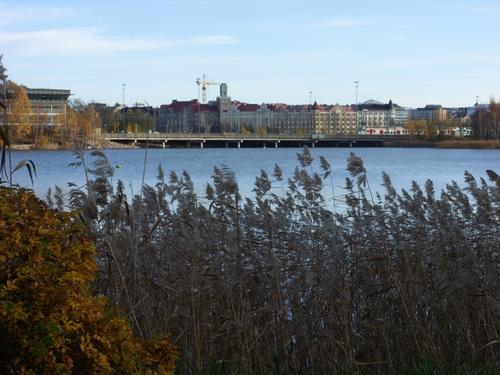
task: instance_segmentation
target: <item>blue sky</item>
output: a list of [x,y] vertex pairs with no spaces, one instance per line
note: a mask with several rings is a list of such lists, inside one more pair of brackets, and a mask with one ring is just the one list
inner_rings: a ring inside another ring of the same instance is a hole
[[[31,87],[67,88],[84,101],[95,100],[112,104],[122,101],[122,83],[126,83],[126,103],[144,102],[157,106],[175,99],[185,100],[197,97],[196,78],[205,73],[212,81],[227,82],[232,99],[258,103],[264,102],[309,103],[309,92],[320,103],[353,103],[355,99],[354,81],[359,81],[359,100],[376,99],[382,101],[391,100],[405,106],[419,106],[432,103],[454,106],[472,105],[477,94],[484,103],[493,95],[500,99],[500,0],[406,1],[267,0],[241,1],[234,0],[132,1],[0,1],[0,52],[11,79]],[[209,98],[216,98],[217,88],[210,87]]]

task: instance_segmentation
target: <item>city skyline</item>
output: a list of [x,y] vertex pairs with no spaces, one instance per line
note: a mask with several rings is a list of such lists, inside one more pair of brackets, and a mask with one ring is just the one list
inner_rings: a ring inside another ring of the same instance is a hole
[[[493,1],[425,1],[415,5],[390,1],[346,3],[321,1],[280,1],[238,4],[223,0],[216,3],[190,0],[184,1],[105,2],[72,2],[52,1],[43,7],[34,1],[0,1],[0,51],[10,79],[29,87],[68,88],[80,99],[114,104],[122,102],[122,83],[126,83],[125,103],[145,102],[154,106],[197,97],[196,79],[206,73],[208,79],[228,83],[231,97],[247,102],[280,102],[305,105],[311,99],[320,103],[355,103],[355,81],[359,82],[359,103],[371,99],[387,102],[391,99],[402,106],[419,107],[433,103],[449,106],[471,106],[479,95],[479,102],[487,102],[492,94],[498,99],[500,83],[500,52],[494,48],[500,29],[500,4]],[[218,87],[211,87],[207,98],[213,100],[218,95]]]

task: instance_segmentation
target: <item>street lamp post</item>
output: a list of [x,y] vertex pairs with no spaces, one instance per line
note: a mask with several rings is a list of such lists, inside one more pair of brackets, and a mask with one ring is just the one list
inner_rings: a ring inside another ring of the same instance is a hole
[[[357,116],[356,122],[360,121],[359,120],[358,115],[359,106],[358,97],[358,93],[359,81],[354,81],[355,87],[355,98],[356,114],[356,118]],[[356,134],[359,135],[359,129],[360,127],[358,123],[356,123]]]
[[[149,116],[150,115],[149,113],[149,109],[150,105],[147,101],[143,99],[143,105],[144,103],[147,107],[147,111],[146,112],[147,116]],[[152,126],[153,129],[148,129],[147,128],[149,127],[149,123],[147,122],[146,122],[145,126],[146,125],[144,130],[147,130],[151,132],[151,131],[155,130],[154,127],[154,120]],[[147,118],[149,117],[147,117],[145,117]]]
[[123,110],[122,108],[123,114],[122,118],[123,126],[123,131],[125,131],[125,116],[126,112],[125,105],[125,90],[126,84],[124,83],[122,83],[122,100]]
[[359,81],[354,81],[355,87],[355,104],[357,105],[359,104],[358,99],[358,93]]

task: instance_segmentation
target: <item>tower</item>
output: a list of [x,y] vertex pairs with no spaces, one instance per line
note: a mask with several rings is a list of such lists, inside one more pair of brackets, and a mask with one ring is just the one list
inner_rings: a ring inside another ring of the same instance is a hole
[[221,131],[236,131],[232,129],[230,115],[229,111],[231,104],[231,99],[228,95],[228,87],[226,83],[220,83],[220,95],[217,99],[217,102],[219,114],[219,122]]
[[227,98],[228,89],[227,88],[227,84],[225,83],[221,83],[220,86],[220,98]]
[[231,104],[231,99],[228,95],[228,87],[226,83],[221,83],[220,86],[220,95],[217,99],[218,104],[220,112],[225,111],[227,111],[229,108]]

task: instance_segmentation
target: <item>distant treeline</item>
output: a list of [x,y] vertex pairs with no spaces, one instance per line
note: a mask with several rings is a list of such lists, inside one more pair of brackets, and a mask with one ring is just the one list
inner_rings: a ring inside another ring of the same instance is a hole
[[494,98],[492,98],[488,109],[483,108],[479,108],[474,114],[471,119],[471,123],[474,135],[475,139],[496,140],[500,139],[500,103],[497,103]]
[[[7,81],[5,86],[11,93],[11,98],[7,101],[7,124],[4,120],[4,114],[0,112],[0,124],[9,128],[10,139],[12,143],[23,144],[29,143],[41,148],[55,144],[73,147],[83,144],[98,142],[100,131],[143,132],[154,129],[154,121],[152,116],[146,111],[131,108],[121,109],[117,106],[101,108],[92,103],[87,103],[78,99],[73,99],[58,109],[58,113],[53,117],[37,108],[32,106],[27,94],[26,88],[11,81]],[[0,82],[0,93],[3,86]]]
[[381,373],[498,373],[500,353],[500,177],[493,171],[487,171],[490,182],[475,178],[466,172],[464,187],[452,181],[442,192],[436,193],[432,181],[396,192],[388,175],[383,176],[385,195],[372,193],[362,160],[352,154],[346,164],[351,176],[344,181],[334,181],[327,159],[314,162],[307,148],[298,155],[298,168],[286,182],[278,165],[271,174],[264,171],[256,178],[253,198],[241,198],[234,172],[224,167],[216,168],[203,198],[197,196],[188,173],[165,175],[160,166],[155,186],[146,185],[132,196],[127,196],[123,181],[113,185],[113,168],[102,153],[94,151],[92,161],[79,152],[75,165],[83,168],[88,181],[85,187],[73,186],[66,196],[59,188],[47,194],[47,201],[53,208],[77,210],[97,248],[99,273],[93,289],[119,306],[142,337],[154,337],[168,333],[181,353],[177,373],[322,374]]

